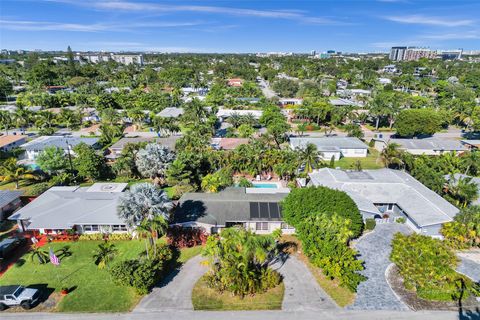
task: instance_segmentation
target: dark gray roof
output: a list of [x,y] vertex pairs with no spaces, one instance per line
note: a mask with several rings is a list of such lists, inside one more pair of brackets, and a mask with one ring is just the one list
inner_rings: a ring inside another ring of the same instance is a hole
[[68,149],[67,142],[72,148],[81,143],[84,143],[93,147],[99,140],[98,138],[83,138],[68,136],[42,136],[20,146],[24,149],[28,151],[41,151],[48,147],[54,146],[62,149],[66,150]]
[[179,136],[172,136],[168,137],[133,137],[125,137],[121,139],[115,143],[109,148],[112,149],[123,149],[127,143],[131,143],[152,142],[157,142],[157,143],[168,147],[169,149],[174,150],[175,148],[176,141],[181,137]]
[[220,193],[187,193],[182,196],[174,213],[172,223],[196,222],[220,226],[225,226],[226,222],[266,221],[282,221],[281,210],[278,205],[287,195],[286,193],[268,194],[260,194],[246,193],[244,188],[228,188]]
[[0,190],[0,209],[9,204],[13,201],[17,199],[21,196],[23,192],[21,191],[14,191],[4,190]]

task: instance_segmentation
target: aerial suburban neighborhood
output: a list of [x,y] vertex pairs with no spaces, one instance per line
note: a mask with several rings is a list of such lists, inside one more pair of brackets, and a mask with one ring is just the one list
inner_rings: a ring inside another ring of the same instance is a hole
[[[106,20],[93,24],[14,20],[20,14],[12,0],[1,4],[9,18],[2,16],[0,68],[0,318],[81,319],[258,319],[480,319],[480,49],[478,42],[478,19],[466,11],[479,12],[479,5],[464,0],[464,7],[443,3],[438,7],[455,11],[460,20],[419,14],[404,16],[378,15],[377,31],[397,25],[417,25],[418,38],[364,44],[351,37],[352,45],[326,41],[330,34],[318,35],[325,43],[305,45],[302,31],[297,31],[300,48],[276,51],[278,38],[261,40],[249,32],[253,43],[243,42],[241,51],[225,38],[225,50],[210,50],[211,38],[240,33],[240,21],[250,20],[260,33],[269,32],[279,20],[315,37],[304,27],[327,28],[333,18],[320,16],[318,2],[300,1],[298,11],[290,1],[268,5],[280,7],[272,11],[252,2],[221,4],[107,1],[76,3],[61,0],[31,5],[41,11],[49,8],[60,17],[71,9]],[[204,48],[142,46],[144,36],[170,37],[167,31],[187,37],[193,32],[206,43]],[[377,10],[434,9],[429,1],[416,5],[393,1],[375,1]],[[360,2],[324,3],[327,8],[351,10]],[[337,16],[336,28],[354,28],[355,23]],[[332,45],[340,50],[310,51],[303,48]],[[422,30],[450,28],[452,33],[435,35]],[[231,17],[231,25],[219,25],[214,17]],[[189,22],[160,20],[188,14]],[[111,30],[109,42],[98,37]],[[45,34],[67,35],[54,40]],[[127,23],[113,22],[122,15]],[[286,28],[284,36],[296,41]]]

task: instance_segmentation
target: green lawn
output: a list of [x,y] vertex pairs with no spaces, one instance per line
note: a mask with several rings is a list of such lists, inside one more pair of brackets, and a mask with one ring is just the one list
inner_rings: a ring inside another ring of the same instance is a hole
[[[79,241],[66,243],[53,243],[49,245],[54,251],[67,245],[71,248],[72,255],[61,260],[60,266],[56,267],[50,263],[42,265],[31,261],[28,254],[23,257],[23,265],[19,264],[14,266],[0,278],[0,285],[16,284],[29,285],[46,285],[58,292],[63,287],[76,288],[63,298],[55,310],[62,312],[119,312],[131,310],[141,298],[132,287],[114,285],[107,270],[101,270],[93,263],[92,256],[100,241]],[[143,240],[133,240],[129,241],[118,241],[114,242],[118,249],[118,254],[114,261],[136,258],[144,249],[145,244]],[[182,250],[179,262],[184,262],[200,252],[201,247],[195,247]],[[48,250],[48,246],[44,247]]]
[[0,184],[0,190],[17,190],[24,191],[24,194],[29,195],[27,194],[31,194],[30,189],[37,183],[33,183],[25,181],[21,181],[19,184],[19,189],[15,189],[15,182],[5,183]]
[[284,293],[284,284],[282,283],[276,287],[264,293],[251,296],[247,296],[242,299],[239,297],[233,296],[227,292],[220,294],[215,290],[207,287],[203,277],[196,283],[192,293],[192,302],[195,310],[280,310],[282,304]]
[[367,157],[363,158],[346,158],[344,157],[339,160],[335,162],[335,167],[339,167],[342,169],[353,169],[356,161],[360,161],[362,169],[377,169],[385,167],[379,158],[379,153],[376,149],[370,148]]

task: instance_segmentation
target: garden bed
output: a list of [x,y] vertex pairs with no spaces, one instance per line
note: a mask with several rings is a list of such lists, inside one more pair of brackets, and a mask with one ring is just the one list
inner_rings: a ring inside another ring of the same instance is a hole
[[203,276],[196,284],[192,293],[192,302],[195,310],[280,310],[282,305],[284,290],[284,285],[282,283],[264,293],[256,294],[253,296],[245,296],[243,299],[228,292],[220,293],[217,291],[208,287]]
[[[415,291],[407,290],[404,285],[404,280],[400,274],[397,266],[393,265],[386,274],[386,279],[393,291],[401,300],[405,304],[411,309],[415,311],[426,310],[443,310],[456,311],[459,309],[458,302],[454,301],[436,301],[426,300],[418,297]],[[463,308],[466,310],[474,310],[480,307],[480,305],[472,295],[462,302]]]

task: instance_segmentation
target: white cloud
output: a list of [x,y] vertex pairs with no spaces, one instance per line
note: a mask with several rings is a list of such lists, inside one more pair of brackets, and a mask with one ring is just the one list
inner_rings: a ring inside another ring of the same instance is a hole
[[391,16],[385,17],[386,20],[407,24],[413,24],[430,25],[448,27],[454,27],[467,26],[471,25],[475,23],[475,21],[467,19],[451,19],[439,17],[434,17],[422,15],[409,15],[405,16]]
[[472,31],[468,31],[470,32],[454,33],[430,34],[421,36],[421,37],[426,39],[441,40],[447,40],[468,39],[480,39],[480,32]]
[[298,10],[283,10],[279,9],[273,10],[263,10],[240,8],[216,6],[188,5],[178,5],[160,4],[148,2],[133,2],[117,0],[97,1],[87,1],[57,0],[45,0],[49,2],[54,2],[67,3],[73,5],[85,6],[96,9],[111,11],[115,10],[129,12],[135,11],[140,12],[146,12],[150,13],[155,12],[159,13],[184,12],[206,13],[238,16],[294,20],[304,23],[315,24],[340,24],[342,23],[326,18],[309,16],[304,11]]

